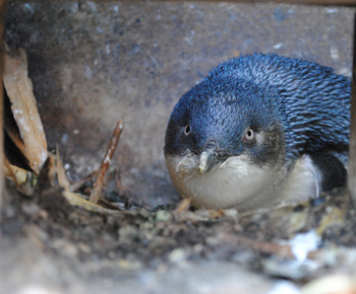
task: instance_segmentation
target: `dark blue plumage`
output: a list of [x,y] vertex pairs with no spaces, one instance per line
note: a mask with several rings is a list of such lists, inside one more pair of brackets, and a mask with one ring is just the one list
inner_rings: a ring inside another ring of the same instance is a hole
[[290,152],[296,156],[301,153],[318,151],[325,148],[335,150],[347,150],[349,135],[351,85],[349,80],[344,76],[336,75],[332,69],[311,62],[271,55],[256,54],[233,59],[220,65],[210,73],[207,79],[222,78],[228,78],[232,83],[240,79],[251,82],[268,92],[270,88],[274,88],[278,93],[278,98],[273,102],[285,105],[281,120],[285,120],[286,134],[286,141]]
[[[287,178],[298,159],[305,155],[309,155],[319,173],[315,178],[315,182],[321,181],[322,185],[334,175],[325,169],[330,167],[332,161],[345,163],[348,146],[350,122],[350,81],[345,77],[335,74],[332,69],[311,62],[271,55],[255,54],[232,59],[213,69],[205,80],[184,94],[173,110],[167,127],[164,151],[166,158],[182,158],[190,154],[199,156],[200,166],[204,167],[204,173],[217,165],[224,166],[222,163],[231,157],[240,158],[263,169],[267,166],[273,171],[275,180],[271,178],[271,185],[276,185],[280,177],[274,170],[282,170]],[[189,188],[185,193],[194,198],[194,192]],[[177,187],[181,192],[186,189]],[[207,161],[210,166],[205,168]],[[172,167],[170,171],[172,178]]]

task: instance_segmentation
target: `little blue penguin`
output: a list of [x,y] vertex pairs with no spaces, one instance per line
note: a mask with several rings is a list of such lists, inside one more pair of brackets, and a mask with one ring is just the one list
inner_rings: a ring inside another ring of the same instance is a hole
[[332,69],[307,61],[275,55],[254,54],[231,59],[214,68],[205,79],[182,96],[172,111],[166,131],[164,153],[171,180],[181,196],[190,200],[192,205],[198,208],[215,209],[235,208],[245,210],[283,205],[294,204],[318,197],[324,191],[328,191],[345,185],[347,174],[348,149],[350,129],[351,82],[348,78],[335,74]]

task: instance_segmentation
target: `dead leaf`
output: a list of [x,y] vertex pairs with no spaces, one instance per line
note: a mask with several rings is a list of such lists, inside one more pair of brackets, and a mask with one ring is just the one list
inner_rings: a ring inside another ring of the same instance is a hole
[[32,196],[34,192],[34,187],[36,180],[34,174],[26,170],[16,166],[9,163],[5,156],[3,156],[4,162],[4,174],[5,178],[11,179],[14,183],[15,185],[17,190],[21,193],[27,196]]
[[30,166],[35,173],[38,174],[48,155],[47,150],[47,144],[43,127],[37,108],[35,98],[33,92],[33,86],[31,81],[28,77],[26,52],[22,49],[12,55],[6,54],[4,56],[4,66],[3,79],[5,88],[11,104],[11,109],[19,130],[21,138],[24,144],[24,155],[28,160]]

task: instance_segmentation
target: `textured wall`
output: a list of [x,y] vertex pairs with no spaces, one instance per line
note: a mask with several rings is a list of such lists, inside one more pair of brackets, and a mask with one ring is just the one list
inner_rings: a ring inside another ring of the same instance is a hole
[[345,8],[258,4],[197,3],[142,3],[82,2],[52,3],[46,2],[22,3],[10,2],[8,9],[6,39],[11,47],[22,46],[28,53],[30,76],[33,80],[35,93],[51,150],[58,143],[65,162],[70,164],[69,171],[72,181],[98,167],[117,120],[122,118],[126,125],[115,156],[115,164],[121,167],[124,182],[131,188],[134,197],[152,205],[167,203],[178,197],[170,183],[163,159],[163,150],[165,127],[173,106],[182,94],[202,79],[210,69],[229,57],[256,52],[274,53],[311,60],[334,68],[339,73],[351,75],[351,58],[353,15],[351,9]]

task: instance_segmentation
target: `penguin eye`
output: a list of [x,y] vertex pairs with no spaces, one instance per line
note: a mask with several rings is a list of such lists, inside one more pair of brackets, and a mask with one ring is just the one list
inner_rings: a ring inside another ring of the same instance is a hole
[[191,129],[189,124],[187,124],[184,128],[184,133],[187,137],[190,133]]
[[255,138],[255,132],[250,128],[248,128],[245,133],[244,138],[245,141],[250,142],[254,140]]

